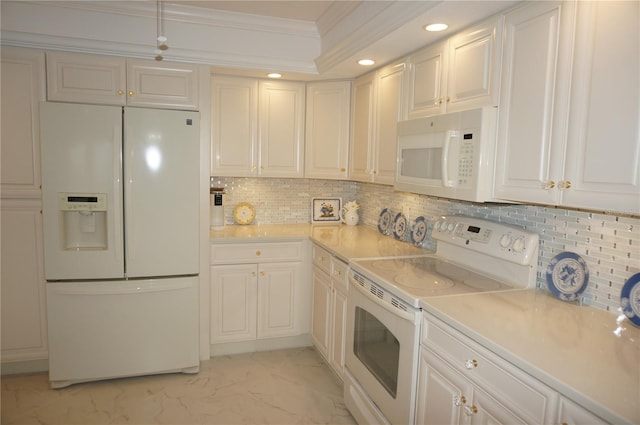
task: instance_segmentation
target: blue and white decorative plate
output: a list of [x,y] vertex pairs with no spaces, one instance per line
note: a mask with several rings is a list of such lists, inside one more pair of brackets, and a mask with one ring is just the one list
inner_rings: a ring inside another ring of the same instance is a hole
[[589,278],[589,274],[587,265],[583,258],[577,254],[572,252],[562,252],[553,258],[546,270],[546,277],[549,288],[553,295],[562,300],[567,301],[573,301],[578,299],[582,293],[586,290]]
[[389,209],[385,208],[380,214],[378,222],[378,228],[379,232],[386,235],[391,235],[392,231],[391,227],[393,219],[392,213]]
[[633,324],[640,327],[640,273],[636,273],[627,280],[621,292],[621,307],[626,317],[628,317]]
[[414,244],[418,246],[422,246],[427,233],[427,222],[423,216],[420,216],[415,219],[413,226],[412,225],[411,239]]
[[398,213],[394,219],[393,232],[394,237],[399,240],[404,240],[406,234],[408,230],[408,221],[406,217],[405,217],[403,213]]

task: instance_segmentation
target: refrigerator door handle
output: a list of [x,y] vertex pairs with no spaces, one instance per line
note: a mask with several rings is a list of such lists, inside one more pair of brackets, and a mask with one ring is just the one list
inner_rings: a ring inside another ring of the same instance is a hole
[[124,181],[123,188],[124,192],[125,230],[125,273],[126,271],[127,263],[135,258],[135,254],[133,249],[134,243],[130,243],[135,239],[134,229],[136,228],[134,221],[135,214],[133,212],[134,207],[133,196],[134,180],[133,182],[134,168],[134,154],[133,145],[126,143],[132,136],[129,126],[125,124],[125,138],[123,146],[123,160],[124,164],[123,171],[124,175],[123,177]]
[[123,229],[121,220],[123,212],[122,177],[121,165],[122,161],[121,155],[122,149],[122,131],[120,125],[113,126],[113,174],[114,178],[113,183],[113,204],[114,230],[115,228],[114,254],[115,258],[123,258],[123,254],[124,244],[122,231],[117,229]]

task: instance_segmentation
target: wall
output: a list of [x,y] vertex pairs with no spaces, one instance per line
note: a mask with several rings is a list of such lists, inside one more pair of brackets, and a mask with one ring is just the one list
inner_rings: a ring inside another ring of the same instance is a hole
[[[584,304],[605,310],[615,312],[619,306],[620,292],[626,280],[634,274],[640,272],[640,218],[595,212],[541,206],[497,204],[477,204],[433,198],[401,192],[394,192],[392,187],[363,183],[323,180],[236,178],[215,178],[214,183],[226,187],[225,204],[225,223],[233,223],[233,207],[240,202],[251,202],[256,210],[256,223],[309,223],[311,197],[342,197],[343,202],[356,199],[360,207],[361,224],[376,228],[379,215],[384,207],[396,212],[403,212],[411,223],[417,216],[423,216],[428,220],[430,230],[435,218],[442,215],[463,214],[521,226],[540,235],[540,254],[538,262],[537,285],[546,290],[546,268],[553,257],[562,251],[571,251],[579,254],[586,260],[590,274],[588,287],[582,300]],[[425,249],[435,249],[435,242],[429,238],[424,243]]]

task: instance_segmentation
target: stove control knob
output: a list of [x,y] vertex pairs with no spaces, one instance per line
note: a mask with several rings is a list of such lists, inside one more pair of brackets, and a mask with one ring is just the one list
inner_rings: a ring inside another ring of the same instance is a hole
[[454,223],[449,223],[447,226],[447,231],[449,232],[453,232],[454,228],[455,230],[456,224]]
[[443,222],[442,220],[438,220],[434,225],[434,230],[439,231],[441,231],[442,230]]
[[525,240],[524,236],[520,236],[514,241],[513,246],[513,250],[518,253],[520,253],[524,250],[525,246]]
[[500,243],[500,247],[504,248],[508,248],[512,243],[513,239],[510,234],[503,234],[499,242]]

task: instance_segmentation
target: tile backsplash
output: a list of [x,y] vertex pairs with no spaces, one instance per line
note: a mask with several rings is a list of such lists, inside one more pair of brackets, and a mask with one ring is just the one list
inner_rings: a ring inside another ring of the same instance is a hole
[[[614,214],[540,206],[500,204],[477,204],[429,197],[402,192],[395,192],[392,187],[373,184],[344,181],[296,179],[235,178],[212,178],[212,185],[225,188],[225,224],[233,223],[232,210],[239,202],[251,202],[256,209],[256,224],[277,223],[309,223],[311,215],[311,197],[340,197],[345,201],[356,200],[360,206],[360,224],[376,228],[379,215],[383,208],[389,208],[395,212],[403,212],[411,223],[417,216],[423,216],[428,220],[430,230],[435,218],[444,215],[467,215],[520,226],[540,235],[540,253],[538,261],[537,285],[546,290],[546,269],[551,259],[560,252],[571,251],[580,255],[586,260],[589,270],[589,284],[582,300],[584,304],[614,312],[619,306],[620,292],[626,280],[634,274],[640,272],[640,217],[619,216]],[[425,249],[435,249],[435,242],[428,236],[424,244]]]

